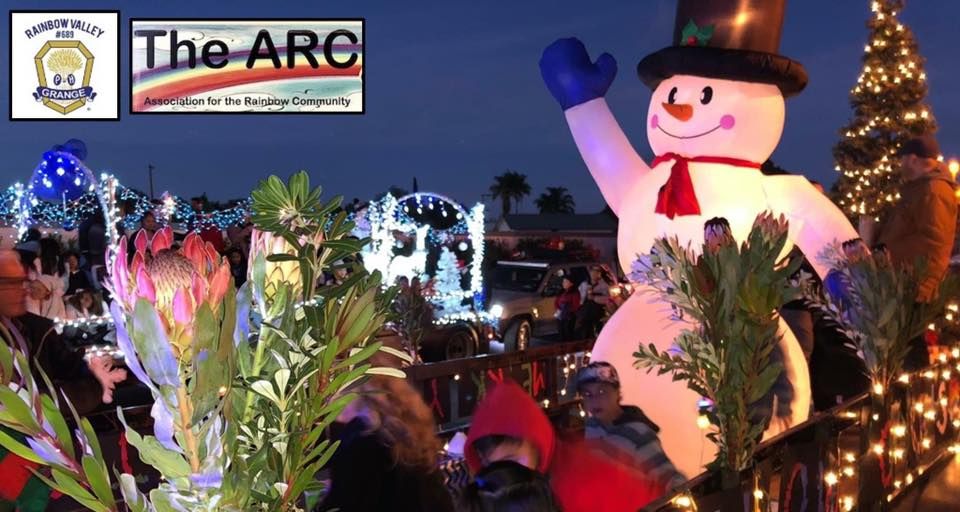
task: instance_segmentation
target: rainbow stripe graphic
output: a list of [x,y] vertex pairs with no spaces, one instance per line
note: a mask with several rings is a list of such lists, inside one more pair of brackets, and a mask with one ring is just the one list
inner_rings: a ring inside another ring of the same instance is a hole
[[[131,110],[137,112],[363,112],[363,37],[361,21],[153,21],[133,21],[132,43]],[[312,31],[317,37],[317,47],[311,52],[317,64],[315,68],[302,53],[294,51],[294,67],[288,68],[288,43],[306,45],[307,37],[300,35],[288,42],[288,32],[295,31]],[[330,66],[325,56],[324,46],[329,34],[336,30],[345,30],[356,35],[357,43],[342,35],[330,39],[330,55],[335,62],[354,62],[347,68]],[[217,40],[228,48],[226,55],[215,53],[214,63],[227,59],[227,65],[217,69],[206,66],[201,59],[204,46],[209,43],[216,53],[222,49]],[[154,67],[147,68],[148,40],[137,32],[160,30],[167,34],[153,38]],[[246,65],[260,31],[268,31],[272,45],[262,41],[256,52],[260,57],[250,69]],[[177,44],[177,67],[172,67],[170,56],[172,42]],[[188,61],[191,46],[195,48],[196,66],[190,69]],[[277,68],[269,57],[271,45],[282,66]],[[175,42],[171,40],[171,29],[177,32]]]

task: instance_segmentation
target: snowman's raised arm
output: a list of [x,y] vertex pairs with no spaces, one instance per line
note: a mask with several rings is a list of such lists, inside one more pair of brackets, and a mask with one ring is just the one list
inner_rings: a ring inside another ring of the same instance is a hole
[[623,196],[637,179],[647,174],[650,168],[637,153],[629,141],[603,98],[598,98],[565,110],[566,119],[579,151],[591,174],[598,185],[605,200],[612,210],[618,214]]
[[766,176],[763,182],[768,204],[773,212],[786,215],[789,222],[790,238],[803,252],[822,280],[831,269],[818,257],[825,248],[834,243],[840,243],[857,238],[858,233],[841,211],[828,197],[817,190],[804,176]]

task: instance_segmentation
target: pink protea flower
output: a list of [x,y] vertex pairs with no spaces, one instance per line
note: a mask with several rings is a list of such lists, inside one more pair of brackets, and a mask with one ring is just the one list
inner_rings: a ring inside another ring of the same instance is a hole
[[136,252],[128,265],[127,240],[124,236],[120,242],[107,285],[111,292],[128,314],[132,313],[138,300],[145,299],[155,306],[162,320],[177,357],[182,359],[190,357],[189,348],[192,340],[194,318],[198,307],[206,302],[212,309],[219,306],[230,285],[231,274],[228,261],[216,252],[211,244],[203,242],[199,235],[191,232],[184,241],[182,253],[172,250],[173,236],[172,230],[169,226],[157,232],[149,242],[144,231],[140,231],[134,240]]

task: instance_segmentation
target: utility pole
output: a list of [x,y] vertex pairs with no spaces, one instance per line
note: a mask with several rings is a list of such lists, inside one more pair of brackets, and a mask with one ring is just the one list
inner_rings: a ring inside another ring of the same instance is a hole
[[155,168],[153,164],[148,164],[149,186],[149,190],[151,202],[155,198],[154,191],[153,172]]

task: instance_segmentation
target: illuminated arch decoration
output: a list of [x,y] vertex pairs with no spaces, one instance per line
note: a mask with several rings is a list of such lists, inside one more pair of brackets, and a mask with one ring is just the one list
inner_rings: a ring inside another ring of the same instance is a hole
[[[18,239],[31,227],[74,229],[104,206],[100,182],[87,182],[87,192],[71,200],[57,202],[41,200],[28,185],[17,182],[0,193],[0,226],[16,227]],[[124,230],[136,229],[146,212],[152,211],[160,224],[180,223],[193,226],[198,231],[213,226],[220,230],[242,224],[250,212],[250,198],[244,199],[234,206],[199,216],[193,211],[188,200],[165,193],[160,204],[155,204],[145,195],[122,185],[114,178],[112,205],[117,208],[120,202],[126,202],[133,207],[122,219]],[[118,208],[114,220],[119,213]]]
[[[429,247],[454,245],[458,253],[472,252],[469,267],[470,280],[467,288],[436,290],[431,299],[434,303],[450,302],[450,299],[473,300],[474,310],[479,311],[482,298],[482,267],[484,252],[484,204],[478,203],[468,210],[458,202],[440,194],[425,192],[416,192],[399,198],[387,193],[382,199],[370,202],[365,211],[360,211],[356,221],[358,228],[356,235],[370,236],[371,242],[361,251],[365,267],[370,271],[378,270],[387,278],[386,282],[391,284],[402,275],[411,278],[423,275],[423,269],[415,265],[425,260]],[[417,245],[411,256],[397,256],[394,251],[397,241],[396,233],[402,233],[419,241],[418,234],[424,238],[425,243]],[[441,324],[477,319],[477,314],[466,308],[459,311],[447,312],[435,320]]]

